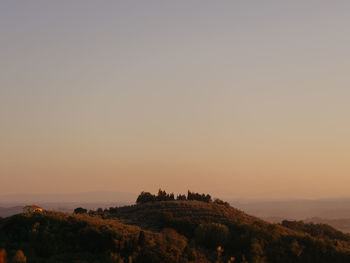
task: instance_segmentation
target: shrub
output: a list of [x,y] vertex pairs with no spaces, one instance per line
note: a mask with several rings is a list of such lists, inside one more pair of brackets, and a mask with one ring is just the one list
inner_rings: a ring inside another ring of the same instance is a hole
[[87,213],[87,209],[85,209],[81,207],[74,209],[74,213],[77,214],[86,214]]
[[143,203],[156,201],[156,196],[151,194],[152,193],[146,192],[141,192],[141,193],[138,197],[136,201],[137,204],[141,204]]
[[12,262],[17,263],[26,263],[27,261],[27,259],[22,250],[17,250],[17,251],[13,258]]
[[162,232],[166,239],[169,244],[179,248],[180,250],[184,250],[184,249],[187,245],[187,239],[183,236],[178,233],[173,229],[168,228],[164,228]]
[[222,205],[229,206],[229,203],[217,198],[215,198],[214,201],[215,205],[216,204]]
[[7,261],[7,254],[5,249],[1,249],[0,252],[0,263],[6,263]]

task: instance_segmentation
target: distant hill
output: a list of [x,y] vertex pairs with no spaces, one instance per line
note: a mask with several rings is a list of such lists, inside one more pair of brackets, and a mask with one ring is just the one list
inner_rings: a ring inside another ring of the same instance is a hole
[[350,233],[350,198],[345,198],[341,199],[336,199],[305,200],[266,201],[251,200],[239,201],[232,201],[231,204],[236,207],[238,207],[248,213],[264,219],[265,220],[272,223],[279,223],[286,219],[289,220],[302,220],[310,223],[327,224],[341,231]]
[[95,210],[98,208],[107,208],[115,206],[122,206],[131,203],[129,202],[96,202],[92,203],[86,202],[63,202],[57,203],[53,202],[49,203],[43,202],[22,202],[20,203],[15,203],[15,206],[7,205],[9,207],[0,207],[0,217],[6,217],[14,215],[22,212],[24,206],[30,204],[34,204],[39,206],[47,210],[53,210],[61,212],[67,212],[72,213],[75,208],[82,206],[89,210]]
[[63,203],[67,202],[70,203],[74,202],[85,203],[103,203],[110,202],[129,203],[129,204],[133,203],[137,196],[137,194],[124,192],[115,192],[97,191],[95,192],[91,192],[68,194],[24,194],[2,195],[0,197],[0,202],[12,204],[19,203]]
[[320,218],[329,219],[350,218],[350,199],[348,198],[329,199],[307,200],[285,200],[279,201],[243,200],[239,201],[231,200],[230,204],[253,215],[264,218],[278,218],[294,220],[303,220],[307,218],[317,217]]
[[9,195],[0,195],[0,217],[5,217],[17,214],[22,212],[22,208],[26,205],[35,204],[40,206],[48,210],[54,210],[64,212],[73,212],[74,208],[82,205],[88,209],[96,209],[99,207],[105,208],[113,206],[118,206],[132,204],[136,198],[137,194],[121,192],[105,192],[101,191],[99,192],[91,192],[71,194],[31,194]]
[[333,219],[319,218],[315,217],[313,218],[309,218],[302,221],[309,223],[323,224],[327,224],[341,231],[348,233],[350,233],[350,218]]
[[6,217],[17,214],[22,212],[23,208],[23,206],[17,206],[13,207],[0,207],[0,217]]

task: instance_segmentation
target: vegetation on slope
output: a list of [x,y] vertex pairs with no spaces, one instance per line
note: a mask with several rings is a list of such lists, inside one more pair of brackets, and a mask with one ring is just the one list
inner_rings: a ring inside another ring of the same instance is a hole
[[301,232],[307,233],[314,237],[326,239],[350,242],[350,234],[346,233],[344,233],[326,224],[324,224],[304,223],[303,221],[291,221],[286,220],[282,221],[282,226]]
[[0,222],[0,248],[4,248],[7,252],[9,258],[13,258],[18,250],[23,250],[29,262],[41,263],[74,262],[78,263],[89,262],[128,262],[129,258],[135,262],[188,262],[192,261],[201,262],[206,262],[205,257],[188,246],[186,238],[172,230],[166,229],[159,233],[153,233],[149,231],[142,231],[139,227],[126,225],[121,223],[117,220],[105,220],[95,216],[83,215],[74,215],[55,212],[45,212],[42,214],[23,214],[4,219]]
[[232,256],[236,257],[238,262],[245,258],[250,262],[346,262],[350,260],[349,250],[350,246],[349,240],[329,229],[337,230],[327,226],[328,232],[332,234],[318,236],[306,230],[295,229],[278,224],[271,224],[233,208],[224,202],[211,202],[186,200],[152,201],[118,208],[114,208],[104,211],[103,216],[107,218],[118,218],[129,224],[134,224],[153,231],[159,231],[163,228],[171,228],[184,235],[198,247],[206,249],[208,258],[212,258],[210,254],[218,245],[224,246],[223,258],[227,259]]
[[340,232],[327,225],[305,224],[301,222],[285,221],[281,224],[271,224],[236,209],[221,200],[214,200],[208,195],[189,192],[187,196],[183,195],[175,196],[160,190],[157,196],[142,192],[136,205],[87,212],[84,208],[77,208],[74,215],[55,212],[45,212],[38,214],[21,214],[0,220],[0,253],[0,263],[4,263],[7,257],[9,263],[22,262],[48,263],[65,262],[83,263],[98,262],[114,263],[139,262],[241,262],[247,263],[314,262],[325,263],[350,262],[350,236]]

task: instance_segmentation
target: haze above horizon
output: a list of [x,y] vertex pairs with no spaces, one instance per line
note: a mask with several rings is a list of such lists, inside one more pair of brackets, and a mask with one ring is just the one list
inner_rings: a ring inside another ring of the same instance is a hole
[[350,52],[350,22],[348,1],[206,1],[91,1],[36,1],[20,2],[5,0],[0,3],[0,174],[2,194],[33,194],[111,191],[138,193],[143,190],[155,192],[160,188],[179,193],[189,190],[246,198],[328,198],[349,196],[350,102]]

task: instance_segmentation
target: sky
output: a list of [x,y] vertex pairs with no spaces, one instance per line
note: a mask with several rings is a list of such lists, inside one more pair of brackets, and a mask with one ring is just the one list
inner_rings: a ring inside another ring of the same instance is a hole
[[161,188],[178,193],[189,190],[212,193],[217,196],[252,198],[310,198],[349,197],[350,173],[350,73],[350,2],[345,0],[333,1],[260,1],[155,0],[143,1],[60,1],[22,1],[4,0],[0,5],[0,194],[47,193],[58,194],[95,191],[154,192]]

